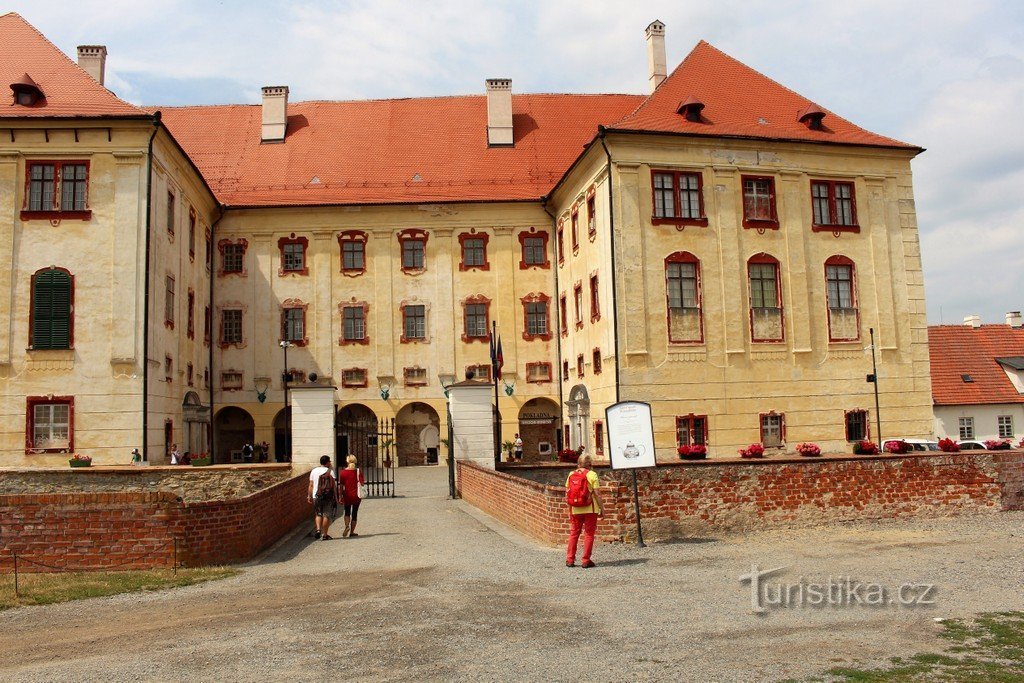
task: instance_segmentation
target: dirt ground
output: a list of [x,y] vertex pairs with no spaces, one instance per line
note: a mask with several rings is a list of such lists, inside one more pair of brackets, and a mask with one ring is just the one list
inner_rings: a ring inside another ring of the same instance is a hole
[[[398,498],[364,502],[358,538],[317,542],[300,531],[237,576],[223,581],[171,590],[0,612],[0,679],[12,681],[319,680],[579,680],[768,681],[813,675],[837,665],[866,665],[943,647],[936,618],[967,616],[986,611],[1024,609],[1024,512],[912,522],[905,521],[759,533],[649,546],[602,545],[595,552],[596,569],[565,568],[563,550],[539,547],[464,504],[446,500],[446,471],[436,468],[399,469]],[[903,583],[935,584],[932,605],[774,607],[762,615],[751,612],[751,587],[738,579],[756,564],[762,569],[788,567],[765,582],[825,582],[829,576],[879,584],[894,590]]]

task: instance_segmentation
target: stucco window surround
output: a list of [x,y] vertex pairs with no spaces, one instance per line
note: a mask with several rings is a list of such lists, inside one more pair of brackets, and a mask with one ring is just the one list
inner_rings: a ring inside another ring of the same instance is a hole
[[785,414],[772,411],[759,414],[759,439],[761,444],[766,448],[779,448],[784,447],[786,440],[786,433]]
[[29,309],[29,335],[28,350],[57,349],[69,350],[74,348],[75,278],[66,268],[52,266],[35,272],[31,278],[31,299]]
[[174,189],[169,189],[167,193],[166,216],[166,226],[169,242],[174,243],[176,223],[176,209],[177,199]]
[[194,315],[195,303],[195,291],[190,287],[187,292],[187,339],[194,339],[195,335]]
[[562,381],[565,382],[569,381],[569,360],[563,360],[562,369]]
[[204,306],[204,334],[203,338],[204,346],[209,346],[211,342],[212,318],[210,306]]
[[308,238],[291,233],[289,237],[283,237],[279,239],[278,244],[280,262],[278,272],[278,276],[294,275],[305,276],[309,275],[308,252]]
[[190,206],[189,208],[188,231],[188,238],[189,258],[190,262],[194,262],[196,239],[196,231],[197,215],[194,207]]
[[560,267],[564,262],[565,253],[564,238],[564,227],[565,219],[560,217],[557,224],[557,238],[556,242],[557,254],[557,259]]
[[701,171],[652,169],[651,174],[652,202],[652,225],[673,225],[680,230],[688,226],[706,227],[708,223],[703,198],[703,175]]
[[550,383],[552,380],[552,366],[550,362],[528,362],[526,365],[526,379],[527,383]]
[[596,210],[596,187],[592,185],[587,189],[585,202],[587,214],[588,238],[592,243],[596,238],[597,233]]
[[413,366],[403,368],[403,382],[406,387],[419,387],[426,386],[428,382],[426,369],[419,366]]
[[549,341],[552,337],[550,322],[550,298],[546,294],[533,292],[521,298],[524,316],[524,324],[522,336],[524,340],[529,341],[536,340]]
[[478,232],[473,228],[467,233],[460,233],[458,237],[461,257],[459,267],[460,271],[474,270],[490,271],[488,251],[489,234]]
[[567,294],[561,293],[559,299],[559,314],[560,332],[562,337],[568,337],[568,331]]
[[224,391],[241,391],[243,388],[243,372],[232,368],[224,370],[221,374],[221,389]]
[[668,339],[671,344],[688,345],[704,344],[701,268],[699,259],[693,254],[685,251],[677,251],[666,257],[665,264]]
[[812,216],[812,232],[832,232],[837,238],[842,232],[859,233],[860,229],[857,217],[855,184],[851,181],[812,179],[810,185]]
[[461,338],[464,343],[469,343],[477,341],[484,342],[490,340],[490,310],[491,300],[483,295],[474,295],[461,301],[463,313],[464,327]]
[[577,373],[577,378],[583,378],[585,373],[585,357],[583,353],[578,354],[576,367]]
[[212,270],[213,262],[212,239],[212,235],[210,230],[208,227],[204,229],[205,238],[204,236],[205,260],[206,270],[209,274]]
[[840,255],[833,255],[825,261],[825,272],[829,342],[855,342],[860,340],[860,324],[855,265],[850,258]]
[[175,316],[176,300],[175,296],[176,284],[175,277],[168,272],[165,276],[165,319],[164,323],[165,327],[171,330],[175,329]]
[[342,370],[341,374],[342,380],[342,387],[347,388],[364,388],[368,387],[368,370],[365,368],[347,368]]
[[777,211],[775,181],[773,176],[742,175],[740,188],[743,213],[743,219],[742,223],[744,228],[755,229],[762,233],[767,229],[779,230],[779,223]]
[[597,271],[592,271],[589,277],[590,303],[590,320],[593,324],[601,319],[599,287],[599,280]]
[[426,249],[429,236],[425,230],[411,228],[400,231],[397,235],[400,247],[400,257],[401,271],[408,275],[417,275],[426,271]]
[[169,355],[165,355],[164,369],[165,371],[165,380],[167,383],[171,383],[173,378],[173,358]]
[[583,319],[583,293],[582,282],[578,280],[574,284],[573,290],[574,294],[574,317],[575,329],[579,330],[583,329],[584,324]]
[[846,441],[853,442],[870,439],[870,423],[868,410],[862,409],[854,409],[849,411],[844,411],[844,418]]
[[217,273],[218,277],[232,275],[247,276],[246,257],[249,242],[244,238],[231,239],[226,238],[218,241],[217,246],[220,257],[220,267]]
[[309,342],[307,322],[307,314],[308,304],[294,298],[284,300],[281,305],[281,312],[280,341],[286,340],[299,347],[307,346]]
[[187,385],[190,387],[194,385],[194,367],[191,362],[186,364],[186,377]]
[[779,261],[771,255],[761,253],[751,257],[748,261],[748,283],[750,300],[749,322],[752,343],[776,343],[785,341],[783,299],[781,285]]
[[66,160],[34,159],[26,162],[26,167],[23,208],[20,213],[20,220],[49,220],[55,227],[62,219],[87,221],[91,219],[91,210],[89,206],[90,160]]
[[366,248],[368,240],[367,232],[356,230],[350,230],[339,233],[337,237],[340,251],[340,272],[344,275],[351,277],[356,277],[366,272]]
[[468,375],[472,371],[474,379],[481,381],[493,382],[491,374],[493,369],[490,363],[482,363],[480,364],[470,365],[466,366],[465,371]]
[[400,343],[430,343],[430,313],[431,303],[414,298],[400,302],[399,306],[402,318],[402,332],[400,338]]
[[339,346],[352,345],[368,345],[370,341],[368,330],[368,314],[370,306],[367,301],[358,301],[353,297],[350,301],[340,303],[338,307],[341,323],[341,335],[338,340]]
[[580,201],[578,200],[573,206],[570,214],[571,236],[571,242],[573,254],[578,254],[579,250],[579,213]]
[[218,346],[222,349],[233,347],[240,349],[247,347],[247,341],[245,335],[245,318],[248,306],[236,301],[220,303],[216,308],[220,323]]
[[521,256],[519,264],[519,270],[527,270],[531,268],[549,269],[551,265],[548,252],[548,246],[549,236],[547,232],[537,231],[535,227],[531,227],[529,231],[520,231],[518,237],[521,247]]
[[592,374],[596,375],[601,374],[602,368],[602,360],[600,348],[595,347],[592,351]]
[[605,450],[604,447],[604,424],[603,420],[594,420],[593,426],[594,428],[594,443],[595,455],[604,455]]
[[680,416],[676,416],[675,420],[676,430],[676,440],[677,446],[702,445],[706,446],[708,442],[708,420],[707,415],[698,415],[692,414]]
[[70,453],[74,451],[74,396],[64,396],[46,395],[46,396],[26,396],[26,413],[25,454],[56,453]]

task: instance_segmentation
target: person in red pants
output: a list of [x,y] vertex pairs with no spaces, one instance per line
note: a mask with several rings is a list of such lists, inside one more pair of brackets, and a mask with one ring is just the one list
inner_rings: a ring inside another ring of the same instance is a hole
[[[603,507],[598,495],[599,477],[592,469],[592,457],[584,454],[579,457],[577,469],[567,477],[566,486],[571,528],[568,540],[566,558],[566,567],[574,567],[581,531],[584,538],[581,568],[590,568],[596,566],[591,557],[598,519],[603,517]],[[578,499],[584,482],[589,495],[582,495],[583,499],[590,498],[581,505],[572,505],[574,495]]]

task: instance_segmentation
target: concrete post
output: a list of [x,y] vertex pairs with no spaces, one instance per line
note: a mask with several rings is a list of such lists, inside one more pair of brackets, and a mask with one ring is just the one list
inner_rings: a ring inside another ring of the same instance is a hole
[[289,388],[291,402],[291,426],[292,465],[295,470],[311,469],[319,464],[319,460],[322,455],[328,455],[333,463],[335,458],[335,387],[330,385],[302,385]]
[[493,400],[491,383],[482,381],[466,380],[449,387],[449,407],[451,414],[453,434],[452,448],[454,456],[457,460],[468,460],[488,469],[494,469],[492,408]]

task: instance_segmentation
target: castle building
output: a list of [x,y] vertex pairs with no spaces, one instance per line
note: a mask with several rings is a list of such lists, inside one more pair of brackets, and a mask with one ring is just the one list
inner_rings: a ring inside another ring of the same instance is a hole
[[11,267],[0,276],[0,330],[0,465],[54,465],[76,450],[104,462],[126,462],[131,447],[143,447],[150,462],[163,463],[170,443],[195,452],[212,448],[217,462],[238,461],[243,443],[268,441],[273,459],[288,452],[286,391],[310,383],[336,386],[339,444],[349,423],[393,418],[400,464],[424,464],[445,458],[440,443],[447,430],[445,387],[473,371],[489,379],[492,330],[500,337],[503,362],[498,380],[503,440],[522,433],[528,460],[569,445],[607,456],[603,408],[622,399],[652,403],[659,459],[674,459],[678,444],[706,444],[714,457],[756,441],[783,451],[804,440],[844,452],[852,440],[870,437],[875,415],[868,334],[874,330],[882,417],[887,434],[924,435],[931,432],[930,376],[911,161],[922,149],[866,131],[701,42],[670,75],[665,67],[664,24],[647,27],[651,93],[640,95],[515,94],[509,79],[487,79],[483,95],[367,101],[290,102],[287,86],[264,87],[262,104],[140,109],[103,88],[105,48],[81,46],[77,66],[17,14],[0,16],[0,73],[13,92],[0,106],[0,180],[1,248]]

